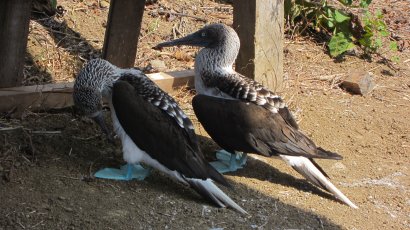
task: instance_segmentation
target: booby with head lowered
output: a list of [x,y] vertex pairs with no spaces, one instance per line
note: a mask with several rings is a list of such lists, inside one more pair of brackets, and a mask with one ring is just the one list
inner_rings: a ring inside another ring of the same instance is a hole
[[141,71],[134,69],[121,69],[102,59],[95,59],[88,62],[78,75],[75,82],[73,96],[76,108],[85,115],[94,119],[100,126],[105,133],[109,134],[102,115],[102,98],[107,99],[111,112],[111,116],[115,132],[121,141],[124,160],[128,163],[124,170],[105,170],[98,176],[103,178],[128,180],[132,179],[134,174],[132,165],[142,162],[168,175],[174,179],[192,188],[205,198],[211,201],[220,207],[229,207],[241,213],[247,213],[212,182],[215,181],[225,186],[230,186],[224,177],[206,162],[199,147],[192,123],[172,97],[163,91]]
[[[315,145],[311,140],[298,130],[298,125],[283,99],[265,87],[261,84],[234,71],[232,67],[239,51],[240,41],[235,31],[231,28],[223,24],[212,24],[206,26],[198,31],[182,38],[158,44],[155,48],[159,49],[165,47],[180,45],[187,45],[203,47],[198,53],[195,59],[195,87],[197,94],[193,99],[193,108],[198,119],[215,142],[228,152],[233,153],[224,163],[227,167],[221,168],[220,164],[216,164],[218,171],[223,172],[236,170],[238,162],[243,164],[243,156],[238,161],[235,152],[256,153],[265,156],[278,156],[313,184],[332,193],[340,200],[352,208],[358,208],[345,195],[330,182],[327,175],[319,165],[312,158],[335,159],[343,159],[340,155],[325,150]],[[220,159],[225,158],[220,154]]]

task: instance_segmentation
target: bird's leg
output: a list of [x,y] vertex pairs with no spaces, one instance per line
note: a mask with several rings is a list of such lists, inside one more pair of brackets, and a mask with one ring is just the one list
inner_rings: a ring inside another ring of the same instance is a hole
[[94,176],[98,178],[108,179],[119,180],[124,180],[128,181],[134,179],[140,180],[144,180],[150,173],[150,169],[146,169],[144,168],[139,164],[133,164],[127,163],[129,164],[123,165],[120,169],[110,168],[105,168],[95,173]]
[[125,180],[130,180],[132,179],[133,171],[133,165],[129,163],[125,165],[127,173],[125,177],[127,179]]
[[210,163],[218,172],[223,173],[237,171],[237,170],[242,168],[246,164],[247,154],[238,152],[230,153],[224,150],[217,151],[216,156],[218,160]]

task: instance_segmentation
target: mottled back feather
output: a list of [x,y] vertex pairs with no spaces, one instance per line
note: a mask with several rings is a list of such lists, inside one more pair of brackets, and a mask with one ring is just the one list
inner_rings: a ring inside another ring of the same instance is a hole
[[287,106],[281,97],[275,94],[271,91],[266,88],[261,84],[251,79],[237,73],[226,74],[222,74],[217,72],[212,72],[202,71],[201,77],[206,87],[214,87],[218,89],[222,92],[232,97],[243,101],[250,102],[263,107],[273,113],[279,113],[286,122],[290,125],[297,129],[298,127],[297,123]]
[[[175,121],[186,133],[190,141],[196,141],[197,139],[195,134],[194,127],[191,121],[185,114],[174,99],[165,92],[158,87],[155,83],[146,76],[140,77],[136,77],[132,75],[128,74],[124,74],[118,79],[127,82],[135,88],[135,92],[140,96],[150,103],[163,111]],[[193,146],[198,146],[198,143],[193,143]]]

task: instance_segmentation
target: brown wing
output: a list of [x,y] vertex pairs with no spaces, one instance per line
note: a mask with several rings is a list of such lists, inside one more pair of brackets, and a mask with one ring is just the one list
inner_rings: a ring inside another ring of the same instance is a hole
[[302,133],[287,123],[279,113],[273,113],[260,106],[238,100],[230,100],[203,95],[196,95],[193,100],[193,108],[198,119],[210,135],[220,146],[228,151],[234,150],[238,151],[258,153],[267,156],[278,155],[278,154],[298,156],[304,156],[310,158],[320,158],[339,159],[342,157],[335,153],[323,151],[319,148],[307,137]]
[[[124,76],[114,83],[112,97],[114,109],[120,123],[127,134],[137,146],[148,154],[154,159],[172,171],[175,170],[179,172],[184,176],[188,178],[194,178],[205,179],[210,178],[224,185],[228,185],[227,181],[206,162],[199,148],[197,139],[193,127],[182,127],[174,115],[170,115],[168,111],[162,107],[153,103],[154,99],[148,101],[142,94],[148,96],[149,88],[154,86],[145,85],[137,80],[138,77],[132,76],[128,77]],[[185,119],[192,125],[188,118]],[[178,110],[183,111],[176,105]]]

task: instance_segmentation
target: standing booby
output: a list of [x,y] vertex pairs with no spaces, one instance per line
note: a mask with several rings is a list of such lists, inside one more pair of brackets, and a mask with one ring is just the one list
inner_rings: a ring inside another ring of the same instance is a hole
[[132,178],[133,164],[142,162],[166,174],[180,182],[191,187],[204,197],[221,207],[227,206],[243,214],[247,213],[212,182],[216,181],[225,186],[229,186],[225,178],[206,162],[199,147],[192,123],[180,108],[173,98],[156,86],[156,84],[140,71],[133,69],[121,69],[102,59],[95,59],[88,62],[75,80],[73,97],[77,109],[85,115],[93,118],[100,126],[105,133],[109,133],[102,117],[101,102],[103,96],[109,103],[114,129],[121,140],[124,160],[128,163],[126,171],[104,171],[102,177],[112,178],[112,172],[116,174],[126,174],[125,176],[117,175],[114,177],[127,180]]
[[[325,150],[315,145],[311,140],[298,130],[298,125],[282,98],[266,88],[261,84],[234,71],[232,66],[239,52],[240,41],[235,31],[231,28],[223,24],[210,24],[196,32],[179,39],[158,44],[155,48],[160,48],[179,45],[187,45],[203,47],[198,53],[195,59],[195,86],[197,94],[193,99],[193,108],[198,119],[215,142],[229,152],[234,153],[238,151],[254,153],[266,156],[278,156],[312,183],[332,193],[343,202],[353,208],[358,208],[350,200],[327,179],[327,175],[312,158],[341,159],[340,155]],[[236,162],[235,157],[231,157],[229,162]]]

